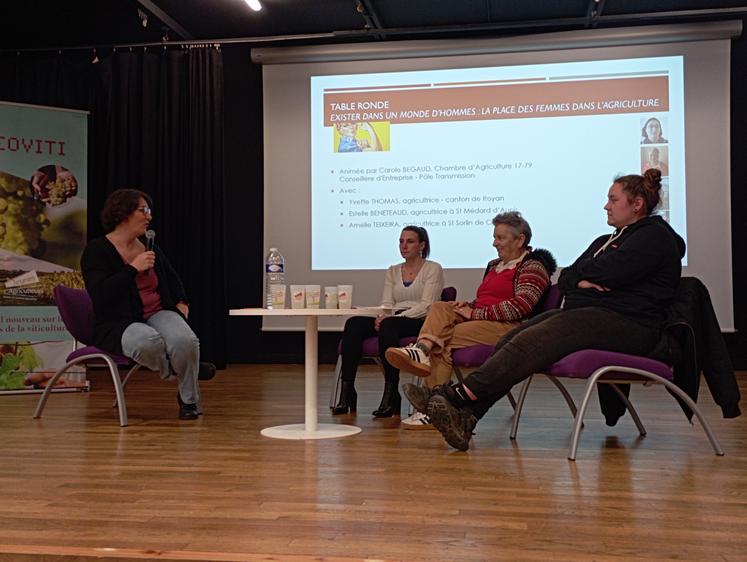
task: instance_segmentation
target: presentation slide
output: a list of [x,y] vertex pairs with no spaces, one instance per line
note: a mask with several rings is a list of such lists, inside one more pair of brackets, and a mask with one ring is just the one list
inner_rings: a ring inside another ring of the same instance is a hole
[[496,254],[491,247],[491,217],[504,211],[519,210],[534,228],[533,246],[550,248],[560,265],[569,265],[597,235],[609,230],[603,208],[607,190],[615,176],[659,168],[663,177],[663,201],[659,213],[686,239],[685,118],[682,56],[657,57],[477,68],[317,76],[311,76],[311,270],[383,269],[392,264],[392,247],[404,225],[425,225],[438,252],[436,259],[446,268],[481,268]]

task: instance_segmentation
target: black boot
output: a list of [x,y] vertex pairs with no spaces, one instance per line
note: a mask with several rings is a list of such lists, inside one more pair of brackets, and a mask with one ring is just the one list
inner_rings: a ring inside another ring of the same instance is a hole
[[378,418],[385,418],[395,416],[400,416],[401,410],[401,397],[398,390],[398,381],[390,382],[386,381],[384,391],[380,405],[373,413],[374,416]]
[[193,420],[198,419],[199,415],[198,413],[197,404],[188,404],[183,402],[180,396],[179,392],[177,392],[177,399],[179,406],[179,419],[184,420]]
[[199,362],[198,380],[203,381],[211,380],[215,376],[216,372],[216,366],[209,362]]
[[332,409],[332,414],[335,415],[347,414],[349,412],[356,412],[357,406],[357,395],[353,381],[342,381],[340,397],[338,404]]

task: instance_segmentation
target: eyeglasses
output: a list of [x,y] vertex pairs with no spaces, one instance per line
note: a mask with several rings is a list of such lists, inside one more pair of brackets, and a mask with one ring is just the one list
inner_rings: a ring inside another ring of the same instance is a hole
[[139,207],[136,209],[145,215],[150,215],[152,214],[152,210],[151,208],[147,206],[142,206],[144,207]]

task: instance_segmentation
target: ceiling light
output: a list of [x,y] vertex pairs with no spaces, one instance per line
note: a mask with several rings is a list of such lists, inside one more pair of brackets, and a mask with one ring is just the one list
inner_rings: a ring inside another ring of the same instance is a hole
[[146,28],[148,24],[148,15],[149,14],[139,9],[137,10],[139,18],[141,19],[141,23],[144,28]]
[[256,11],[260,11],[262,7],[259,0],[245,0],[248,5],[252,10]]

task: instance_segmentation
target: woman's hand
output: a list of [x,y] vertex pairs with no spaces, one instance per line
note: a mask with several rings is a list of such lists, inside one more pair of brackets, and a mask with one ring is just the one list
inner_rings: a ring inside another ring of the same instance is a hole
[[468,320],[471,319],[473,308],[468,303],[464,303],[460,306],[455,306],[454,309],[457,314]]
[[384,319],[390,316],[386,314],[382,314],[376,317],[374,326],[376,331],[378,331],[380,327],[380,325],[383,320]]
[[186,319],[189,315],[189,307],[186,303],[182,302],[176,303],[176,307]]
[[153,267],[155,262],[155,251],[146,251],[137,255],[130,263],[138,272],[142,272],[147,270]]
[[595,289],[601,292],[608,292],[612,289],[586,280],[581,280],[577,283],[577,287],[581,289]]

